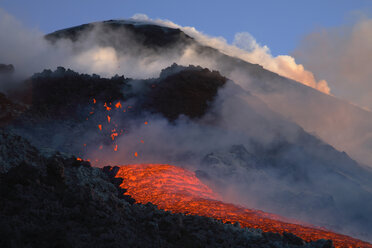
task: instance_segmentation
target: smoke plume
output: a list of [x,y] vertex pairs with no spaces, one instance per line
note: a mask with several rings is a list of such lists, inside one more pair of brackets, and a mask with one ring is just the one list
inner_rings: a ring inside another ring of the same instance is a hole
[[329,83],[332,89],[333,94],[339,96],[365,108],[372,109],[372,86],[371,82],[372,76],[372,72],[370,69],[372,62],[372,19],[367,17],[362,17],[353,23],[341,27],[320,29],[306,36],[293,55],[320,77],[325,78]]

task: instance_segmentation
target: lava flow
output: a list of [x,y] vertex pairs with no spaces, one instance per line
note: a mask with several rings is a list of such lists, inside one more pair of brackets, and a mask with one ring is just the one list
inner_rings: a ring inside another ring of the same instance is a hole
[[115,177],[124,178],[121,187],[127,189],[127,194],[134,198],[137,202],[145,204],[150,202],[156,205],[161,209],[178,213],[182,213],[210,217],[232,223],[239,222],[242,227],[260,228],[264,231],[276,232],[277,233],[290,232],[300,237],[306,241],[312,241],[320,239],[331,239],[336,247],[372,247],[371,244],[343,235],[339,234],[323,229],[285,222],[281,217],[256,210],[244,208],[236,205],[225,203],[219,200],[219,196],[197,178],[194,173],[176,166],[161,164],[139,164],[133,165],[121,166]]

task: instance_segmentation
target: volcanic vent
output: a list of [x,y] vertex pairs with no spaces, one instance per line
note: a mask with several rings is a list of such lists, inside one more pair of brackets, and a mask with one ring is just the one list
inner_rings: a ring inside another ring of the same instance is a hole
[[210,217],[227,222],[234,223],[239,222],[242,227],[259,228],[266,232],[273,232],[285,234],[288,232],[292,233],[300,237],[306,241],[313,241],[319,239],[332,239],[334,243],[335,247],[372,247],[372,245],[350,237],[332,232],[328,230],[299,224],[294,224],[287,222],[281,217],[256,210],[244,208],[240,206],[222,202],[219,196],[197,178],[194,173],[179,167],[165,164],[137,164],[131,165],[121,166],[118,171],[115,177],[124,179],[120,187],[127,189],[126,194],[134,198],[137,202],[145,204],[150,202],[162,209],[176,213],[182,213]]

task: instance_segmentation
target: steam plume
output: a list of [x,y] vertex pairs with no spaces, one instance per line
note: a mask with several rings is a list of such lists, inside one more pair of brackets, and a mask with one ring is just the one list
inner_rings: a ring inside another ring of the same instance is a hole
[[371,82],[372,76],[372,72],[370,68],[372,63],[372,18],[363,17],[351,24],[340,27],[323,29],[316,31],[306,36],[293,55],[301,61],[314,72],[321,77],[327,79],[335,95],[340,96],[360,106],[372,109],[372,86]]
[[262,65],[263,67],[267,69],[294,80],[327,94],[330,94],[330,89],[326,81],[324,80],[317,81],[312,72],[306,70],[302,64],[297,64],[292,56],[284,55],[280,55],[276,57],[272,56],[268,47],[259,45],[252,35],[246,32],[242,33],[236,33],[233,45],[229,45],[223,37],[210,37],[200,32],[193,27],[182,27],[168,20],[153,20],[142,14],[138,14],[132,17],[133,19],[157,24],[180,29],[201,43],[205,45],[213,47],[231,56],[237,57],[248,62]]

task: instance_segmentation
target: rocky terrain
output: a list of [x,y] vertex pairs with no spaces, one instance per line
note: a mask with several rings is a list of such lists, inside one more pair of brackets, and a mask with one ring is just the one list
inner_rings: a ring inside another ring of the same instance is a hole
[[[127,130],[128,134],[134,132],[138,123],[152,118],[166,120],[169,124],[170,133],[180,127],[180,132],[193,135],[193,126],[198,125],[204,131],[197,137],[192,136],[185,138],[193,140],[191,144],[174,152],[168,148],[163,151],[157,151],[161,146],[155,140],[161,141],[164,137],[155,138],[148,155],[161,154],[163,160],[186,166],[196,164],[201,164],[196,168],[190,167],[214,189],[225,196],[228,201],[235,202],[228,191],[232,186],[236,192],[245,192],[239,198],[239,204],[246,204],[245,199],[250,199],[251,206],[268,211],[297,218],[310,213],[313,220],[319,219],[322,226],[336,227],[331,223],[343,221],[337,228],[348,228],[347,223],[354,223],[353,214],[340,212],[341,205],[336,192],[341,187],[353,187],[364,200],[370,197],[367,191],[359,189],[350,178],[344,177],[342,173],[359,177],[359,182],[368,181],[369,174],[363,171],[356,162],[303,130],[272,112],[256,98],[238,87],[217,72],[196,66],[182,67],[174,64],[161,72],[158,78],[135,80],[121,76],[103,78],[97,75],[80,74],[71,70],[60,67],[54,71],[46,70],[33,76],[5,95],[1,95],[2,121],[9,130],[26,139],[39,150],[54,150],[84,158],[91,147],[101,144],[108,149],[112,144],[111,129],[99,131],[97,126],[107,121],[105,115],[110,114],[115,122],[111,128]],[[234,143],[230,143],[229,124],[241,124],[239,137]],[[324,184],[322,178],[342,178],[343,184],[334,192],[333,185]],[[107,111],[103,104],[111,104],[112,109],[118,101],[126,107],[126,112],[120,111],[114,114],[113,110]],[[111,163],[117,164],[130,163],[125,155]],[[261,140],[261,133],[274,137],[268,144]],[[221,92],[227,92],[229,87],[235,87],[228,97],[221,99]],[[197,149],[196,142],[206,143],[207,151]],[[106,149],[102,156],[117,156],[113,150]],[[358,218],[356,222],[369,226],[368,218]],[[262,182],[277,183],[278,187],[262,187]],[[242,121],[236,122],[236,115],[248,117],[248,122]],[[178,126],[179,118],[187,117],[185,126]],[[240,106],[240,112],[230,114],[230,110]],[[228,116],[215,109],[227,108]],[[246,94],[249,103],[240,99],[242,93]],[[209,142],[209,136],[216,137],[218,142]],[[367,209],[358,213],[362,216],[368,213]],[[99,166],[107,165],[107,162],[100,162]],[[118,141],[127,139],[125,135]],[[349,206],[350,202],[340,202]],[[229,106],[231,100],[235,105]],[[216,144],[223,143],[222,147]]]
[[89,163],[57,152],[45,151],[40,151],[34,147],[26,140],[4,129],[0,129],[0,159],[1,163],[0,186],[0,247],[253,247],[305,247],[328,248],[332,247],[332,242],[324,240],[308,243],[289,233],[280,234],[266,233],[254,229],[240,228],[238,224],[225,224],[209,218],[179,214],[174,214],[160,210],[151,204],[134,204],[133,198],[123,197],[123,190],[119,189],[120,180],[112,178],[111,170],[95,168],[91,167]]
[[[133,80],[120,75],[109,79],[94,75],[80,74],[71,70],[60,67],[54,71],[48,70],[36,74],[15,90],[10,91],[9,96],[14,100],[30,106],[25,116],[34,119],[38,116],[44,119],[77,119],[82,122],[84,108],[94,99],[99,103],[112,103],[116,101],[127,101],[134,97],[138,103],[135,110],[136,113],[147,111],[161,114],[169,120],[174,120],[182,114],[192,118],[202,117],[207,112],[209,104],[213,102],[219,89],[226,83],[227,78],[221,76],[219,72],[195,66],[183,67],[175,64],[170,67],[164,69],[158,78],[143,80]],[[10,104],[11,100],[6,100],[6,96],[2,94],[0,100],[4,98],[3,105]]]

